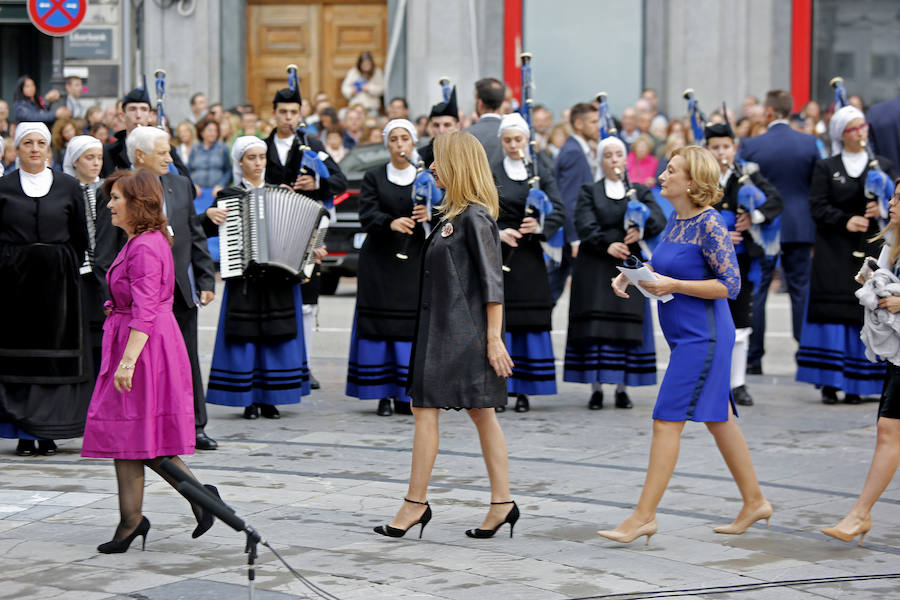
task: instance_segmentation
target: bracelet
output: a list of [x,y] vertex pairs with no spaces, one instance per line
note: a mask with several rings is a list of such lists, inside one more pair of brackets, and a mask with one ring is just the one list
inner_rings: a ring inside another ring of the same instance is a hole
[[128,365],[123,362],[122,361],[118,367],[127,370],[131,370],[135,369],[135,364]]

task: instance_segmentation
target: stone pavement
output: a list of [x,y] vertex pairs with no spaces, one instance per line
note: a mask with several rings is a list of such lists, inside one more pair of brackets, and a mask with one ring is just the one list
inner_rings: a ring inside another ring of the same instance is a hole
[[[587,411],[588,386],[560,383],[558,397],[533,398],[531,413],[500,415],[509,446],[512,488],[523,514],[510,540],[505,526],[494,540],[471,540],[462,532],[480,524],[490,493],[476,434],[464,413],[442,414],[442,440],[430,493],[434,516],[422,538],[387,539],[373,534],[370,528],[390,520],[406,490],[412,432],[412,416],[376,417],[374,402],[353,401],[342,394],[352,309],[352,280],[336,296],[323,299],[319,331],[314,335],[312,364],[324,389],[283,410],[281,420],[244,421],[238,410],[211,406],[209,431],[221,448],[185,459],[203,482],[217,485],[223,497],[304,575],[340,599],[558,599],[596,597],[643,598],[661,590],[693,589],[693,598],[763,599],[826,598],[899,598],[898,579],[833,582],[702,595],[695,589],[802,579],[900,573],[900,478],[895,479],[873,512],[873,528],[862,548],[828,539],[817,531],[838,521],[861,488],[874,446],[876,404],[822,406],[813,387],[792,382],[794,343],[787,331],[787,297],[773,295],[769,308],[771,328],[764,376],[748,378],[757,405],[741,411],[741,420],[764,489],[775,509],[770,529],[759,523],[742,536],[717,536],[711,528],[732,521],[741,500],[710,435],[699,423],[686,426],[677,469],[659,511],[659,532],[646,548],[641,541],[623,547],[596,537],[595,530],[617,526],[638,499],[647,461],[655,388],[633,388],[634,410]],[[247,597],[243,536],[219,522],[199,540],[189,538],[195,522],[184,499],[148,470],[144,512],[152,523],[145,552],[135,543],[127,554],[101,556],[94,548],[111,537],[118,519],[112,461],[80,459],[80,440],[64,440],[56,457],[18,458],[12,440],[0,445],[0,598],[21,600],[230,599]],[[265,549],[259,549],[257,599],[315,598]],[[201,313],[201,352],[208,368],[218,307]],[[556,313],[558,357],[564,342],[565,304]]]

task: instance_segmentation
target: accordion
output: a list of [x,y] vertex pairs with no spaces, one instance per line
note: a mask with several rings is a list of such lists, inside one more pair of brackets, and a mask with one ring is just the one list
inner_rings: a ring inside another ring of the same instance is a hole
[[220,273],[224,279],[242,276],[251,263],[267,267],[276,267],[287,271],[292,275],[308,279],[312,274],[315,264],[315,250],[323,245],[330,219],[321,203],[282,187],[267,186],[247,191],[243,194],[218,200],[217,207],[227,209],[226,221],[219,226],[220,244]]

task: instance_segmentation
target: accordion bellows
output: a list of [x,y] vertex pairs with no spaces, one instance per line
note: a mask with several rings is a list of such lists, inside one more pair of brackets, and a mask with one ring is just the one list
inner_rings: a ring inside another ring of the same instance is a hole
[[242,276],[251,262],[264,266],[281,268],[296,276],[310,277],[315,265],[314,250],[323,245],[330,220],[328,213],[319,202],[283,187],[265,186],[247,191],[243,194],[218,200],[217,207],[227,209],[226,221],[219,227],[220,243],[220,273],[224,279]]

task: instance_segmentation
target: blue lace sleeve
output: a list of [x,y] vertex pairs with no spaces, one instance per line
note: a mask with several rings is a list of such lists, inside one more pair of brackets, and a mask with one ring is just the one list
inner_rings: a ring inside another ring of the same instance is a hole
[[702,253],[708,265],[718,279],[726,286],[729,298],[735,300],[741,287],[740,273],[733,244],[726,226],[719,212],[715,210],[708,210],[700,225],[703,233],[700,240]]

